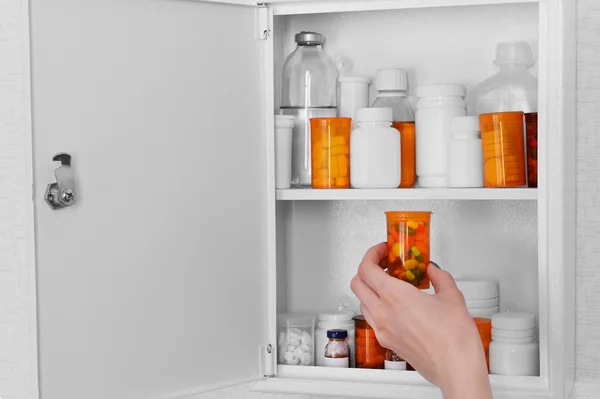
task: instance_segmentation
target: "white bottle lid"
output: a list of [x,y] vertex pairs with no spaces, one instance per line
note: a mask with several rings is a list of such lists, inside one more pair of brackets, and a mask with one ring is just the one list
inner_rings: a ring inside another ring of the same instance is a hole
[[435,97],[460,97],[464,98],[466,95],[466,90],[465,86],[458,84],[443,84],[439,85],[431,85],[421,86],[417,87],[416,92],[416,96],[420,98]]
[[349,310],[339,310],[336,309],[332,310],[328,310],[320,312],[318,316],[319,321],[342,322],[346,322],[351,320],[355,315],[353,311]]
[[367,78],[354,76],[349,76],[347,77],[342,77],[338,78],[338,82],[342,84],[345,83],[361,83],[370,84],[371,80]]
[[[499,295],[499,285],[497,280],[489,279],[482,279],[463,278],[459,279],[456,279],[456,284],[458,288],[463,294],[466,301],[480,301],[493,299],[497,299]],[[498,305],[496,303],[490,306]]]
[[509,42],[498,42],[496,48],[496,56],[494,60],[494,65],[498,66],[510,64],[520,64],[530,66],[534,64],[532,52],[529,43],[522,41],[513,41]]
[[357,111],[356,117],[357,121],[362,122],[392,122],[393,118],[393,112],[392,108],[362,108]]
[[474,116],[467,116],[463,117],[456,117],[452,119],[451,126],[451,133],[458,132],[479,132],[480,128],[479,123],[479,118]]
[[536,323],[536,319],[534,315],[528,313],[514,312],[506,312],[504,313],[497,313],[492,316],[492,328],[496,330],[517,331],[525,331],[535,329]]
[[295,116],[289,115],[275,115],[275,127],[278,128],[293,128],[295,123]]
[[408,82],[407,75],[405,71],[401,69],[381,69],[377,71],[376,83],[376,87],[377,91],[408,91]]

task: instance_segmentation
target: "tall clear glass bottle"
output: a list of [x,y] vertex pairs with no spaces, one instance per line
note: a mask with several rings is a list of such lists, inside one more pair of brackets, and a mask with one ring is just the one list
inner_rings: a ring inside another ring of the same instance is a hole
[[293,130],[292,167],[292,187],[310,187],[312,182],[311,165],[311,151],[310,118],[337,116],[337,83],[338,71],[335,64],[322,48],[323,38],[321,34],[313,32],[300,32],[294,37],[298,47],[285,60],[282,76],[281,109],[284,115],[292,115],[296,117],[296,122]]

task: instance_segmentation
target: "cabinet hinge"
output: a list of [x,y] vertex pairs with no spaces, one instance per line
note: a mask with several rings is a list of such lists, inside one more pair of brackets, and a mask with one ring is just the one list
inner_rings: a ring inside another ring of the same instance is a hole
[[272,377],[275,375],[277,355],[275,347],[269,343],[268,345],[259,345],[259,359],[260,375],[264,377]]
[[255,9],[255,38],[259,40],[266,40],[270,36],[271,30],[269,24],[269,9],[267,4],[263,3],[258,3]]

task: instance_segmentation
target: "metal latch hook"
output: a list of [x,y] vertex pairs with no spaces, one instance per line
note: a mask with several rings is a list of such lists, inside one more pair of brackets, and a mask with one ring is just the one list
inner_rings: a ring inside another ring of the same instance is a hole
[[57,182],[48,184],[45,193],[45,200],[52,209],[55,210],[61,209],[73,205],[76,201],[76,194],[74,173],[71,167],[71,155],[67,153],[58,153],[53,157],[53,161],[57,161],[61,163],[61,166],[57,168],[54,172]]

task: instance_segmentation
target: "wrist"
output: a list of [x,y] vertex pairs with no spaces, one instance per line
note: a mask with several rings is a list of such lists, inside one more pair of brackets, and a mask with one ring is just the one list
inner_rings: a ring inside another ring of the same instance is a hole
[[483,348],[479,341],[476,345],[470,345],[466,347],[456,347],[456,349],[447,353],[450,357],[446,363],[448,372],[444,373],[440,386],[445,399],[492,399],[491,390],[489,382],[489,376]]

